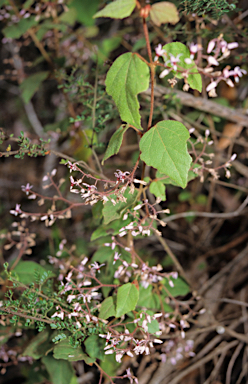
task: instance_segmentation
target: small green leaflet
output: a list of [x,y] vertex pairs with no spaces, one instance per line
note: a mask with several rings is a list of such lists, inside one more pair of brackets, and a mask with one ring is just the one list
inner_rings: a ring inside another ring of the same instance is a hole
[[[187,78],[188,83],[191,88],[194,89],[198,90],[200,93],[202,90],[202,82],[201,75],[200,75],[194,62],[190,64],[185,63],[185,59],[190,59],[190,52],[188,48],[183,44],[179,42],[174,42],[176,43],[169,43],[163,46],[163,49],[167,52],[168,56],[165,60],[166,63],[169,58],[170,60],[170,54],[176,57],[179,55],[180,62],[179,60],[178,65],[178,69],[182,68],[186,70],[191,69],[192,74],[189,74]],[[172,72],[177,78],[182,79],[183,77],[182,73],[178,71],[172,71]]]
[[[86,354],[85,354],[80,346],[79,346],[75,348],[69,344],[69,341],[70,340],[66,339],[59,342],[59,343],[55,345],[53,352],[54,359],[59,359],[59,361],[65,360],[72,361],[76,361],[83,360],[87,363],[85,364],[90,364],[94,362],[95,358],[90,357]],[[65,363],[67,362],[62,361]]]
[[147,90],[149,85],[149,66],[141,60],[136,54],[130,53],[125,53],[117,58],[111,67],[107,74],[106,81],[106,92],[111,95],[119,111],[122,120],[139,129],[142,130],[140,123],[141,118],[139,112],[139,103],[137,97],[138,94]]
[[154,181],[150,184],[149,188],[151,193],[155,195],[155,197],[157,197],[161,198],[162,201],[164,201],[166,200],[165,189],[165,185],[160,181]]
[[127,125],[121,125],[121,126],[112,136],[110,140],[106,151],[104,157],[102,161],[102,164],[104,164],[104,161],[108,159],[110,157],[118,153],[120,149],[122,142],[124,133],[126,132],[129,127],[129,124],[125,124]]
[[32,97],[39,88],[42,82],[48,77],[49,73],[50,72],[43,71],[45,72],[39,72],[28,77],[22,82],[20,86],[22,93],[22,97],[25,103],[28,103],[31,99]]
[[104,347],[105,341],[97,335],[95,334],[90,336],[85,340],[84,344],[87,354],[93,359],[98,359],[103,360],[105,356],[104,349]]
[[51,349],[52,343],[48,340],[49,334],[48,330],[44,330],[30,340],[30,342],[26,348],[25,349],[22,355],[25,356],[29,356],[36,360],[39,359],[46,354],[47,351]]
[[103,319],[107,319],[110,317],[115,316],[115,308],[113,298],[112,296],[108,297],[101,303],[101,305],[99,314],[99,318]]
[[167,2],[161,1],[163,2],[158,2],[152,5],[151,7],[150,16],[153,23],[157,26],[159,26],[164,23],[168,23],[175,24],[179,21],[179,17],[178,12],[176,7],[173,3],[169,2]]
[[[108,224],[112,221],[120,218],[121,216],[127,208],[131,207],[134,203],[137,197],[138,192],[136,189],[133,194],[130,194],[130,188],[127,188],[124,194],[124,198],[126,199],[126,202],[124,202],[120,201],[115,204],[117,205],[113,205],[112,201],[108,201],[104,204],[103,208],[104,224]],[[109,198],[115,200],[116,202],[117,196],[115,194],[109,196]]]
[[187,184],[187,178],[192,159],[188,153],[187,148],[187,141],[189,137],[188,131],[183,124],[175,121],[167,120],[169,121],[162,121],[158,123],[147,132],[144,135],[140,141],[141,159],[147,164],[157,169],[162,173],[167,175],[184,189]]
[[[39,264],[35,262],[31,261],[20,261],[14,269],[14,272],[16,272],[18,276],[19,281],[24,284],[29,284],[33,282],[34,282],[34,277],[35,273],[38,273],[41,277],[46,271],[47,273],[47,269],[46,269]],[[53,273],[49,276],[51,277],[55,276]]]
[[124,315],[130,311],[135,310],[135,308],[139,298],[139,292],[135,285],[130,283],[127,283],[118,288],[117,295],[116,313],[116,317],[120,317]]
[[184,296],[190,292],[190,288],[186,282],[182,279],[179,276],[177,279],[171,278],[170,280],[173,282],[174,286],[175,287],[172,287],[170,286],[167,278],[163,279],[162,282],[166,288],[163,293],[165,296],[169,296],[169,294],[174,297],[180,296]]
[[136,0],[117,0],[108,4],[101,10],[94,15],[93,18],[104,17],[108,17],[116,19],[122,19],[127,17],[130,16],[134,9],[136,5]]
[[35,20],[35,16],[32,16],[27,19],[22,19],[17,23],[13,23],[15,24],[6,27],[2,29],[3,34],[8,38],[19,39],[24,33],[28,31],[28,29],[29,29],[38,24],[38,21]]

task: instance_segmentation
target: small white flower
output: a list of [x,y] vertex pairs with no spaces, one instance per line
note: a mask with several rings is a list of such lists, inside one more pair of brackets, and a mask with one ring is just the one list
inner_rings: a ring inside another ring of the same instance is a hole
[[209,64],[212,65],[218,66],[219,64],[217,60],[212,56],[208,56],[208,58],[207,59]]
[[170,71],[167,69],[166,69],[162,71],[159,76],[160,78],[164,78]]
[[207,53],[211,53],[215,46],[215,40],[211,40],[208,45],[207,52]]
[[217,82],[215,81],[213,81],[207,86],[206,91],[208,92],[215,88],[216,88],[217,84]]

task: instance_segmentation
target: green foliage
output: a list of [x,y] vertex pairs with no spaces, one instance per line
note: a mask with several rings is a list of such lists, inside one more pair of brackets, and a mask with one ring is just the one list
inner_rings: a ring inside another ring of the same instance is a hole
[[73,0],[69,5],[70,10],[71,9],[75,9],[76,13],[75,11],[76,20],[82,23],[83,25],[88,26],[93,26],[94,24],[93,16],[97,10],[99,4],[99,0],[92,0],[88,2],[86,2],[79,0]]
[[159,198],[163,201],[167,200],[166,199],[165,190],[165,185],[160,181],[155,181],[151,183],[149,187],[151,193],[155,195],[155,196]]
[[116,19],[122,19],[128,17],[133,11],[136,5],[136,1],[134,0],[115,0],[107,5],[100,11],[96,13],[93,17],[95,18],[102,17],[108,17]]
[[115,316],[116,312],[114,303],[113,298],[111,295],[110,297],[108,297],[102,302],[99,314],[99,317],[102,319],[107,319],[110,317]]
[[[44,156],[47,155],[46,145],[50,142],[49,138],[47,141],[41,138],[39,139],[40,143],[39,144],[35,143],[32,143],[30,139],[27,136],[26,138],[23,131],[21,131],[20,135],[18,138],[17,142],[19,147],[18,151],[14,151],[15,154],[14,157],[19,159],[23,159],[26,154],[30,157]],[[4,154],[7,158],[8,156],[8,151]]]
[[31,75],[24,80],[20,86],[20,88],[22,92],[22,96],[25,103],[28,103],[31,99],[35,93],[39,88],[44,80],[49,76],[49,72],[45,71],[47,72],[38,72],[32,75]]
[[173,283],[174,287],[173,287],[169,284],[169,280],[167,278],[163,280],[164,287],[166,288],[165,292],[165,296],[169,295],[169,294],[174,297],[180,296],[184,296],[190,292],[190,288],[186,282],[182,279],[181,278],[173,279],[175,278],[170,278],[170,279]]
[[[161,211],[157,212],[156,197],[166,202],[166,185],[184,187],[205,168],[204,158],[208,153],[207,139],[201,137],[189,140],[189,132],[183,124],[172,120],[161,120],[164,112],[177,111],[182,107],[177,95],[163,106],[154,100],[155,67],[164,66],[158,56],[164,57],[165,65],[176,79],[183,79],[192,89],[202,92],[201,68],[197,67],[187,46],[178,41],[164,45],[162,54],[149,51],[158,40],[157,28],[147,37],[147,18],[158,28],[165,23],[176,24],[180,20],[175,4],[161,1],[141,8],[133,16],[133,20],[140,16],[139,24],[144,26],[144,35],[135,36],[132,22],[121,22],[122,30],[114,33],[108,20],[93,20],[102,17],[121,19],[130,16],[138,3],[134,0],[105,1],[106,6],[97,12],[100,0],[85,1],[73,0],[66,5],[43,3],[38,15],[34,16],[38,5],[32,0],[27,0],[22,9],[18,9],[19,19],[12,25],[14,14],[10,7],[11,17],[3,31],[5,38],[20,39],[19,45],[31,39],[36,51],[30,76],[26,72],[26,47],[22,59],[24,76],[20,80],[21,96],[27,107],[27,116],[36,131],[32,118],[39,108],[34,97],[35,112],[30,114],[31,100],[47,78],[58,82],[58,94],[51,92],[54,116],[46,108],[36,113],[41,122],[45,121],[45,134],[53,136],[55,144],[50,151],[65,157],[60,163],[70,169],[70,179],[66,184],[61,176],[53,178],[54,172],[45,176],[52,187],[47,197],[42,191],[36,193],[43,210],[34,214],[24,210],[20,213],[21,223],[28,217],[49,221],[67,218],[66,214],[74,208],[77,215],[70,217],[70,225],[62,223],[53,231],[46,231],[52,257],[42,250],[39,254],[40,263],[20,260],[28,234],[24,231],[24,241],[17,231],[3,233],[6,251],[14,245],[19,252],[14,269],[9,272],[5,263],[6,284],[11,285],[0,311],[11,335],[6,337],[1,330],[1,340],[7,342],[19,328],[28,333],[24,342],[17,343],[22,356],[32,357],[39,368],[40,375],[30,377],[30,384],[46,381],[56,384],[74,384],[77,380],[70,362],[83,361],[89,365],[101,366],[103,373],[116,376],[117,366],[126,352],[131,353],[137,344],[144,345],[146,355],[152,343],[164,330],[169,333],[169,322],[176,324],[172,334],[179,340],[182,330],[181,318],[190,317],[192,311],[186,305],[180,314],[181,301],[174,298],[190,293],[190,287],[183,279],[170,272],[172,262],[166,254],[160,264],[149,267],[158,257],[157,252],[151,256],[152,243],[144,247],[141,236],[158,235],[167,203],[162,203]],[[10,143],[4,155],[13,154],[17,158],[50,154],[49,142],[42,139],[31,141],[22,131],[18,139],[0,132],[0,144],[12,139],[19,148],[12,152]],[[189,2],[184,0],[186,11],[192,10],[200,15],[225,12],[231,7],[223,0],[214,1],[196,0]],[[135,151],[128,150],[117,156],[113,169],[109,161],[107,170],[101,167],[107,159],[119,153],[126,130],[132,128],[124,145],[134,144]],[[184,35],[185,27],[178,23],[174,28],[163,26],[169,41],[179,34]],[[192,201],[193,193],[188,190],[177,192],[176,202]],[[165,344],[160,348],[157,344],[154,359],[166,350]],[[206,197],[200,193],[194,201],[204,204]],[[106,56],[114,62],[106,74]],[[140,93],[147,91],[150,84],[151,94],[138,99]],[[146,130],[145,118],[156,123]],[[176,65],[171,62],[172,57],[180,58]],[[59,146],[66,149],[65,155],[59,153]],[[105,142],[115,129],[107,147]],[[116,52],[125,52],[127,47],[128,52],[116,57]],[[42,90],[48,95],[45,82]],[[120,171],[117,167],[123,169],[127,166],[129,171]],[[124,122],[119,128],[118,117]],[[12,214],[19,215],[16,207]],[[73,200],[70,193],[77,193]],[[206,115],[201,122],[207,123]],[[96,70],[91,64],[97,62]],[[170,79],[172,86],[177,81]],[[130,51],[138,49],[140,54]],[[201,113],[197,112],[196,121]],[[26,10],[31,13],[24,16]]]
[[122,143],[123,137],[129,126],[128,124],[124,125],[121,125],[121,126],[112,136],[109,143],[103,158],[102,163],[103,165],[104,163],[104,161],[108,159],[110,157],[118,153],[120,149]]
[[236,7],[235,5],[237,1],[235,0],[230,3],[226,0],[182,0],[181,3],[184,7],[185,12],[188,13],[195,13],[199,16],[208,15],[208,14],[215,19],[218,19],[224,14],[234,10]]
[[118,288],[117,294],[116,313],[116,317],[119,317],[129,312],[130,311],[134,310],[138,301],[139,296],[139,292],[135,285],[130,283],[127,283]]
[[110,195],[110,199],[114,200],[116,203],[114,206],[112,201],[107,201],[104,205],[103,210],[104,224],[108,224],[113,221],[120,218],[125,213],[127,209],[132,207],[134,204],[136,200],[138,193],[136,189],[132,194],[130,188],[127,188],[124,193],[123,196],[125,201],[119,200],[118,202],[118,197],[115,195]]
[[38,22],[36,21],[34,16],[29,17],[31,18],[25,19],[21,19],[16,25],[16,23],[12,25],[6,27],[2,30],[5,37],[13,39],[18,39],[29,30],[29,29],[38,24]]
[[[17,275],[20,282],[28,285],[35,282],[35,277],[38,273],[38,278],[42,285],[47,279],[55,276],[56,275],[47,270],[37,263],[32,261],[20,261],[14,269],[14,271]],[[41,276],[41,281],[40,279]]]
[[136,95],[147,90],[149,85],[149,68],[136,54],[126,53],[117,58],[108,72],[106,79],[106,92],[113,97],[119,111],[121,119],[131,125],[141,130],[139,108],[139,104]]
[[46,355],[46,352],[50,350],[52,346],[52,344],[49,340],[49,331],[45,329],[45,330],[37,335],[33,338],[32,339],[27,347],[24,351],[22,356],[29,356],[36,360]]
[[183,188],[185,188],[187,184],[187,176],[191,162],[191,158],[188,153],[186,144],[189,134],[183,124],[173,121],[161,121],[144,134],[140,142],[141,159],[161,172],[169,176],[169,177]]
[[49,374],[52,384],[66,384],[70,383],[71,380],[74,372],[71,364],[69,361],[59,360],[58,360],[53,357],[49,355],[50,356],[45,356],[42,358],[42,362],[45,366]]
[[74,347],[69,343],[68,339],[63,340],[57,344],[55,346],[53,350],[53,357],[57,360],[67,360],[71,362],[76,361],[84,360],[86,363],[90,364],[94,362],[95,358],[90,357],[85,354],[82,349],[81,346]]

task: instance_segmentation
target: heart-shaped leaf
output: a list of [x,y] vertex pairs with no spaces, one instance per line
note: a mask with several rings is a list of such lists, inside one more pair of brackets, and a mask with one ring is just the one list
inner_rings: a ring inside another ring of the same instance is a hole
[[187,184],[187,178],[190,165],[192,160],[187,150],[187,141],[189,137],[188,131],[183,124],[173,121],[167,120],[169,121],[162,121],[158,123],[147,132],[145,133],[140,142],[141,158],[145,163],[157,169],[162,173],[167,175],[184,189]]
[[130,53],[125,53],[117,58],[108,72],[106,79],[106,90],[108,94],[112,96],[119,111],[122,120],[139,129],[142,130],[140,123],[141,118],[139,112],[139,105],[137,95],[138,94],[147,90],[149,85],[149,66],[141,60],[136,54]]
[[135,285],[130,283],[127,283],[118,288],[117,296],[116,313],[116,317],[119,317],[135,309],[137,303],[139,298],[139,292]]

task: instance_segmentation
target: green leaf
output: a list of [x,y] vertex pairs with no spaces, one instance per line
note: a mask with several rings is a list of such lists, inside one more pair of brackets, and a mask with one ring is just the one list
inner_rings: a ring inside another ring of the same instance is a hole
[[91,240],[92,241],[105,236],[114,235],[118,234],[120,229],[125,226],[131,223],[132,219],[132,217],[128,217],[126,220],[120,219],[115,220],[110,223],[107,225],[102,224],[92,233]]
[[2,31],[6,38],[18,39],[30,28],[31,28],[39,23],[35,20],[35,16],[32,16],[26,19],[21,19],[16,25],[16,23],[10,26],[8,26],[2,29]]
[[154,4],[151,6],[150,15],[151,19],[156,26],[159,26],[164,23],[168,23],[175,24],[179,21],[179,17],[178,12],[176,7],[173,3],[169,2],[167,2],[161,1],[163,2],[158,2]]
[[49,73],[49,72],[45,71],[47,72],[39,72],[35,74],[30,76],[23,81],[20,86],[22,93],[22,97],[25,103],[28,103],[31,99],[32,97],[39,88],[42,82],[48,77]]
[[[104,224],[108,224],[112,221],[120,218],[122,214],[125,210],[133,205],[136,200],[138,192],[136,189],[133,194],[130,194],[130,188],[127,188],[124,194],[124,198],[126,199],[126,202],[122,202],[120,201],[115,204],[117,205],[113,205],[113,204],[110,200],[105,203],[103,208]],[[117,198],[117,196],[116,195],[110,195],[109,198],[114,200],[115,202]]]
[[129,16],[133,11],[136,5],[136,1],[134,0],[117,0],[108,4],[101,10],[94,15],[93,18],[103,17],[107,17],[119,19],[122,19]]
[[[166,185],[169,184],[177,186],[181,186],[179,184],[169,178],[164,174],[158,171],[156,173],[156,178],[160,179],[164,177],[166,179],[159,181]],[[188,172],[187,183],[188,183],[192,180],[198,177],[199,177],[196,173],[191,170]],[[197,168],[201,168],[201,165],[197,164],[193,164],[193,169]],[[191,166],[189,167],[192,167],[192,163]]]
[[106,360],[100,362],[100,365],[104,372],[110,376],[116,376],[117,369],[118,369],[120,365],[119,364],[116,360],[115,355],[113,354],[111,354],[107,356],[108,357],[104,359]]
[[179,277],[177,279],[171,278],[170,280],[173,282],[174,286],[175,287],[171,287],[169,284],[169,280],[166,278],[162,280],[163,285],[166,287],[166,290],[163,290],[163,295],[164,297],[169,296],[168,292],[167,291],[174,297],[180,296],[184,296],[190,292],[190,288],[186,282]]
[[162,201],[164,201],[166,200],[165,189],[165,185],[160,181],[153,181],[149,187],[150,191],[150,192],[154,194],[157,197],[161,198]]
[[117,294],[116,313],[116,317],[120,317],[130,311],[134,310],[138,301],[139,296],[139,292],[135,285],[130,283],[127,283],[118,288]]
[[46,356],[42,358],[42,362],[45,366],[49,374],[51,382],[54,384],[66,384],[70,383],[74,372],[71,363],[68,361],[61,360],[57,360],[51,356]]
[[[166,63],[169,58],[170,58],[170,54],[176,57],[179,55],[180,62],[179,60],[178,65],[178,69],[182,68],[186,70],[190,69],[191,74],[188,75],[187,79],[188,83],[192,89],[197,89],[200,93],[202,90],[202,82],[201,75],[200,75],[194,62],[190,64],[185,63],[185,59],[190,59],[190,52],[188,48],[183,44],[179,42],[174,42],[176,43],[169,43],[163,46],[163,48],[166,52],[168,56],[165,60]],[[176,77],[180,79],[183,78],[182,72],[176,71],[173,70],[172,72]]]
[[106,79],[106,92],[113,97],[118,109],[122,120],[137,128],[142,130],[140,123],[139,105],[137,97],[137,94],[147,90],[149,85],[149,68],[136,54],[130,53],[125,53],[117,58],[108,72]]
[[49,331],[45,330],[44,331],[40,333],[33,338],[31,340],[29,344],[26,348],[22,354],[24,356],[29,356],[36,360],[41,358],[51,347],[51,343],[48,339],[49,335]]
[[95,335],[97,334],[89,336],[86,340],[85,339],[84,345],[86,349],[87,354],[92,358],[94,359],[98,359],[103,360],[105,356],[104,350],[104,346],[105,342],[104,339],[100,338],[99,335]]
[[115,308],[113,298],[112,296],[108,297],[101,303],[101,305],[99,314],[99,318],[103,319],[107,319],[110,317],[115,316]]
[[91,0],[86,2],[81,0],[74,0],[68,5],[69,9],[74,8],[76,11],[76,19],[84,25],[86,26],[90,26],[94,25],[93,15],[94,15],[98,8],[99,2],[99,0]]
[[69,344],[69,340],[65,339],[55,345],[53,352],[53,355],[55,359],[59,359],[63,360],[74,361],[85,360],[86,364],[90,364],[94,362],[95,360],[84,353],[81,347],[77,347],[75,348]]
[[179,122],[169,120],[167,121],[162,121],[158,123],[147,132],[144,135],[140,141],[141,159],[147,164],[157,169],[162,173],[168,175],[171,179],[179,184],[183,188],[185,188],[187,184],[187,179],[188,173],[192,159],[191,158],[187,151],[187,140],[189,136],[188,130]]
[[129,127],[129,124],[125,124],[127,125],[121,125],[121,126],[112,136],[110,140],[106,151],[104,157],[102,161],[102,164],[104,164],[104,161],[108,159],[110,157],[118,153],[122,143],[124,133],[126,132]]
[[[14,269],[14,270],[17,274],[20,282],[27,285],[33,282],[34,282],[34,274],[37,273],[41,275],[45,272],[47,272],[47,270],[37,263],[32,261],[20,261]],[[50,277],[55,276],[53,273]]]
[[[158,295],[152,291],[152,285],[150,285],[146,288],[145,288],[141,285],[139,289],[139,299],[137,305],[139,307],[143,307],[147,309],[156,309],[161,310],[161,304]],[[173,312],[173,309],[167,304],[163,302],[163,308],[165,312]]]
[[[151,322],[147,324],[148,330],[148,331],[150,334],[154,334],[160,330],[158,321],[154,319],[155,320],[151,320]],[[141,326],[142,326],[142,324],[145,319],[145,315],[143,312],[141,320],[137,323]],[[153,312],[148,310],[146,313],[151,316],[155,315],[154,314]]]

